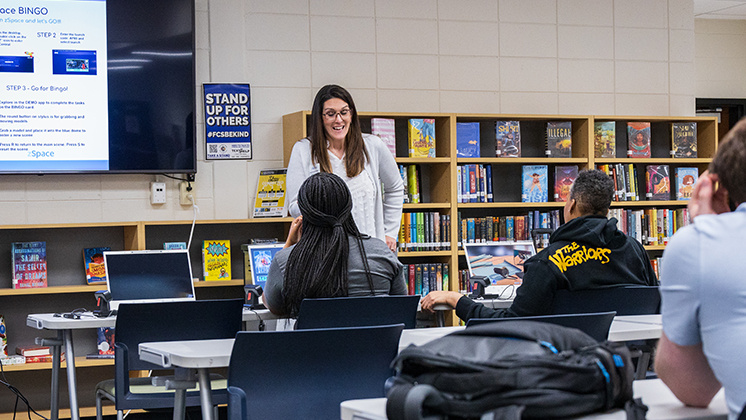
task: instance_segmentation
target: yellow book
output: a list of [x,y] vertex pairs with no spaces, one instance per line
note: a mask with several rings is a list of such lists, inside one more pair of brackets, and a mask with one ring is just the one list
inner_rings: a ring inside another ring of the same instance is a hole
[[408,119],[408,135],[409,157],[436,157],[435,148],[435,119]]
[[204,240],[202,249],[204,278],[204,281],[231,280],[231,265],[230,240]]
[[287,168],[280,169],[269,169],[261,170],[257,185],[257,190],[255,204],[253,214],[253,218],[268,217],[281,217],[285,215],[285,201],[286,179]]

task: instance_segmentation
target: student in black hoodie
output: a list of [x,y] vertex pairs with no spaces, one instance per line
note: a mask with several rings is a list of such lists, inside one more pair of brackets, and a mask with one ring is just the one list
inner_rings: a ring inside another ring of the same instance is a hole
[[564,224],[550,236],[549,246],[524,263],[525,273],[522,283],[510,308],[498,310],[486,307],[457,292],[449,291],[436,291],[430,293],[421,300],[422,310],[432,311],[435,304],[447,304],[456,308],[456,315],[465,321],[471,318],[493,318],[544,315],[550,314],[555,292],[560,289],[579,290],[624,285],[659,285],[646,252],[641,243],[617,229],[617,219],[606,217],[615,190],[612,179],[600,170],[585,170],[580,172],[571,189],[569,198],[564,207]]

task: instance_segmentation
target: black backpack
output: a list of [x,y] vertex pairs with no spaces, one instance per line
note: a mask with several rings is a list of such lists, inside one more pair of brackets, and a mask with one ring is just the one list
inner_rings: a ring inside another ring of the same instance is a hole
[[409,345],[393,362],[396,374],[387,393],[387,415],[389,420],[438,419],[556,419],[619,408],[625,408],[629,419],[644,419],[647,408],[639,401],[634,401],[632,387],[634,371],[627,348],[622,344],[597,342],[579,330],[540,322],[517,320],[513,322],[486,323],[447,335],[421,346]]

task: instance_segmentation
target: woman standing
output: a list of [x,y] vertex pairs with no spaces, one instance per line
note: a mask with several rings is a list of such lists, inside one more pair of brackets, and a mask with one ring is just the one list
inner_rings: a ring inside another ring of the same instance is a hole
[[407,293],[402,265],[393,253],[389,251],[383,241],[360,233],[351,215],[352,202],[349,190],[338,176],[327,173],[318,173],[309,177],[300,187],[297,202],[302,215],[293,222],[284,249],[277,252],[271,263],[263,298],[265,304],[274,314],[296,316],[303,298],[318,298],[383,295],[402,295]]
[[319,172],[335,173],[346,183],[351,193],[353,205],[352,216],[361,233],[383,240],[393,252],[396,248],[396,239],[400,227],[403,202],[404,187],[396,162],[386,146],[378,137],[362,133],[355,104],[348,91],[337,85],[326,85],[319,90],[314,101],[308,137],[300,140],[294,145],[288,165],[287,180],[287,190],[290,216],[295,217],[300,215],[297,198],[299,187],[307,177]]

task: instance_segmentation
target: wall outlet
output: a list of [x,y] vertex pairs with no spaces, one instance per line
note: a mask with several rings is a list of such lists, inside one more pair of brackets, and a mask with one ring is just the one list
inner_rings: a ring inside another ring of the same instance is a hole
[[180,198],[180,204],[185,206],[192,205],[195,198],[194,184],[186,181],[179,182]]
[[151,196],[151,204],[166,204],[166,183],[162,182],[150,182]]

